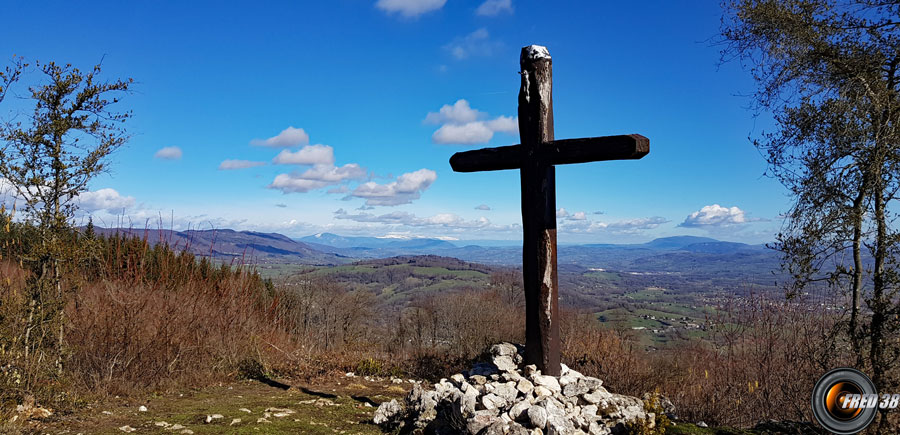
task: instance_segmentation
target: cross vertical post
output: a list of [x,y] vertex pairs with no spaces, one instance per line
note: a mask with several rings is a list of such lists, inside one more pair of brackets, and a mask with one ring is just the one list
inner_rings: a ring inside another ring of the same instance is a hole
[[552,97],[552,60],[545,47],[529,46],[522,49],[520,60],[521,72],[521,85],[518,98],[518,119],[522,152],[521,181],[521,204],[523,220],[523,273],[526,308],[526,329],[525,364],[535,364],[546,375],[560,376],[560,351],[557,258],[555,180],[555,167],[539,157],[543,148],[554,140]]

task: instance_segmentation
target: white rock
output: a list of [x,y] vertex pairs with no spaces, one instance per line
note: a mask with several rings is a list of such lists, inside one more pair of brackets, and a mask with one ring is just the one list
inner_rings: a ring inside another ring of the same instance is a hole
[[160,427],[169,427],[170,425],[170,424],[164,421],[158,421],[160,422],[155,422],[154,425]]
[[451,381],[458,387],[465,383],[465,377],[461,374],[455,374],[450,377]]
[[351,377],[349,378],[355,377],[355,373],[351,372],[347,372],[345,375],[345,377]]
[[390,421],[393,417],[401,412],[402,408],[395,398],[388,402],[383,402],[377,409],[373,418],[373,422],[378,425],[384,424]]
[[494,410],[506,406],[506,400],[492,393],[482,396],[481,404],[488,410]]
[[243,421],[239,418],[235,418],[231,421],[230,426],[233,426],[237,424],[239,424]]
[[134,432],[135,430],[135,429],[128,425],[123,426],[118,428],[119,430],[127,433]]
[[224,418],[224,416],[220,414],[213,414],[207,416],[205,422],[208,424],[215,420],[222,419]]
[[518,420],[527,418],[527,410],[532,406],[530,402],[526,400],[521,401],[517,402],[512,406],[508,412],[510,416],[513,420]]
[[247,413],[251,413],[252,411],[250,409],[244,408],[240,408],[239,411]]
[[148,408],[146,406],[142,405],[138,407],[139,412],[147,412],[148,410]]
[[558,393],[561,392],[561,387],[557,378],[547,375],[533,375],[531,381],[537,386],[542,386],[548,389],[554,393]]
[[507,404],[513,403],[516,399],[518,391],[517,391],[515,382],[508,382],[508,383],[497,385],[494,389],[493,393],[503,399],[503,401]]
[[531,406],[527,411],[527,415],[531,425],[539,429],[545,428],[547,424],[547,420],[549,416],[547,410],[541,406]]
[[536,386],[538,387],[534,387],[533,392],[536,397],[541,398],[539,397],[552,396],[553,392],[549,389],[543,386]]
[[523,378],[518,381],[517,386],[516,385],[517,390],[526,395],[532,392],[534,388],[534,386],[532,382],[524,378]]
[[611,431],[606,425],[596,421],[595,421],[590,424],[588,431],[589,435],[607,435],[611,434]]

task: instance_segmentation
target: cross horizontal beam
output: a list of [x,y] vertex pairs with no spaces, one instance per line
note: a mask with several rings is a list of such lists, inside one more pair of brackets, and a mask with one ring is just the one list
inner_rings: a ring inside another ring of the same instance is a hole
[[543,143],[538,149],[538,155],[525,157],[522,145],[515,145],[475,150],[456,153],[450,159],[451,168],[457,172],[473,172],[515,169],[520,169],[524,158],[534,158],[547,165],[567,164],[611,160],[640,159],[649,153],[649,139],[638,134],[558,140]]

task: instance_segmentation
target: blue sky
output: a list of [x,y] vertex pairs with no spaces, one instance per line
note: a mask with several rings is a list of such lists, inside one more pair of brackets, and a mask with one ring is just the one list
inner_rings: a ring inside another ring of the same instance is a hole
[[[557,139],[635,133],[651,138],[651,153],[642,160],[568,165],[557,168],[557,196],[560,242],[641,242],[657,237],[686,234],[755,243],[771,241],[790,202],[783,186],[764,176],[765,161],[747,139],[772,127],[768,117],[747,110],[754,83],[738,63],[719,64],[719,47],[709,42],[717,36],[721,15],[718,2],[548,2],[517,0],[339,0],[319,2],[51,2],[14,0],[6,3],[0,29],[0,54],[7,60],[14,54],[33,60],[68,62],[85,69],[102,60],[106,78],[131,77],[137,82],[120,107],[134,111],[130,142],[112,156],[111,172],[96,179],[81,200],[83,209],[108,225],[123,219],[135,227],[156,226],[161,215],[165,226],[259,230],[301,236],[325,231],[348,235],[444,237],[450,239],[520,239],[519,179],[517,171],[465,174],[452,172],[447,159],[457,151],[518,143],[516,116],[519,50],[527,44],[546,45],[553,56],[555,129]],[[13,93],[25,96],[24,85],[41,78],[32,71]],[[18,103],[0,105],[0,116],[9,116]]]

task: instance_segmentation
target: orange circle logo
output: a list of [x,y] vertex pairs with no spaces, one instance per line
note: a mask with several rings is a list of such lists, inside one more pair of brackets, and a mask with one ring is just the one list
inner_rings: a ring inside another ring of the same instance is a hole
[[831,416],[839,420],[845,421],[854,419],[861,414],[863,408],[858,406],[854,407],[850,407],[844,403],[850,400],[849,395],[854,394],[858,395],[862,393],[861,387],[851,382],[838,382],[829,388],[825,397],[825,406]]

